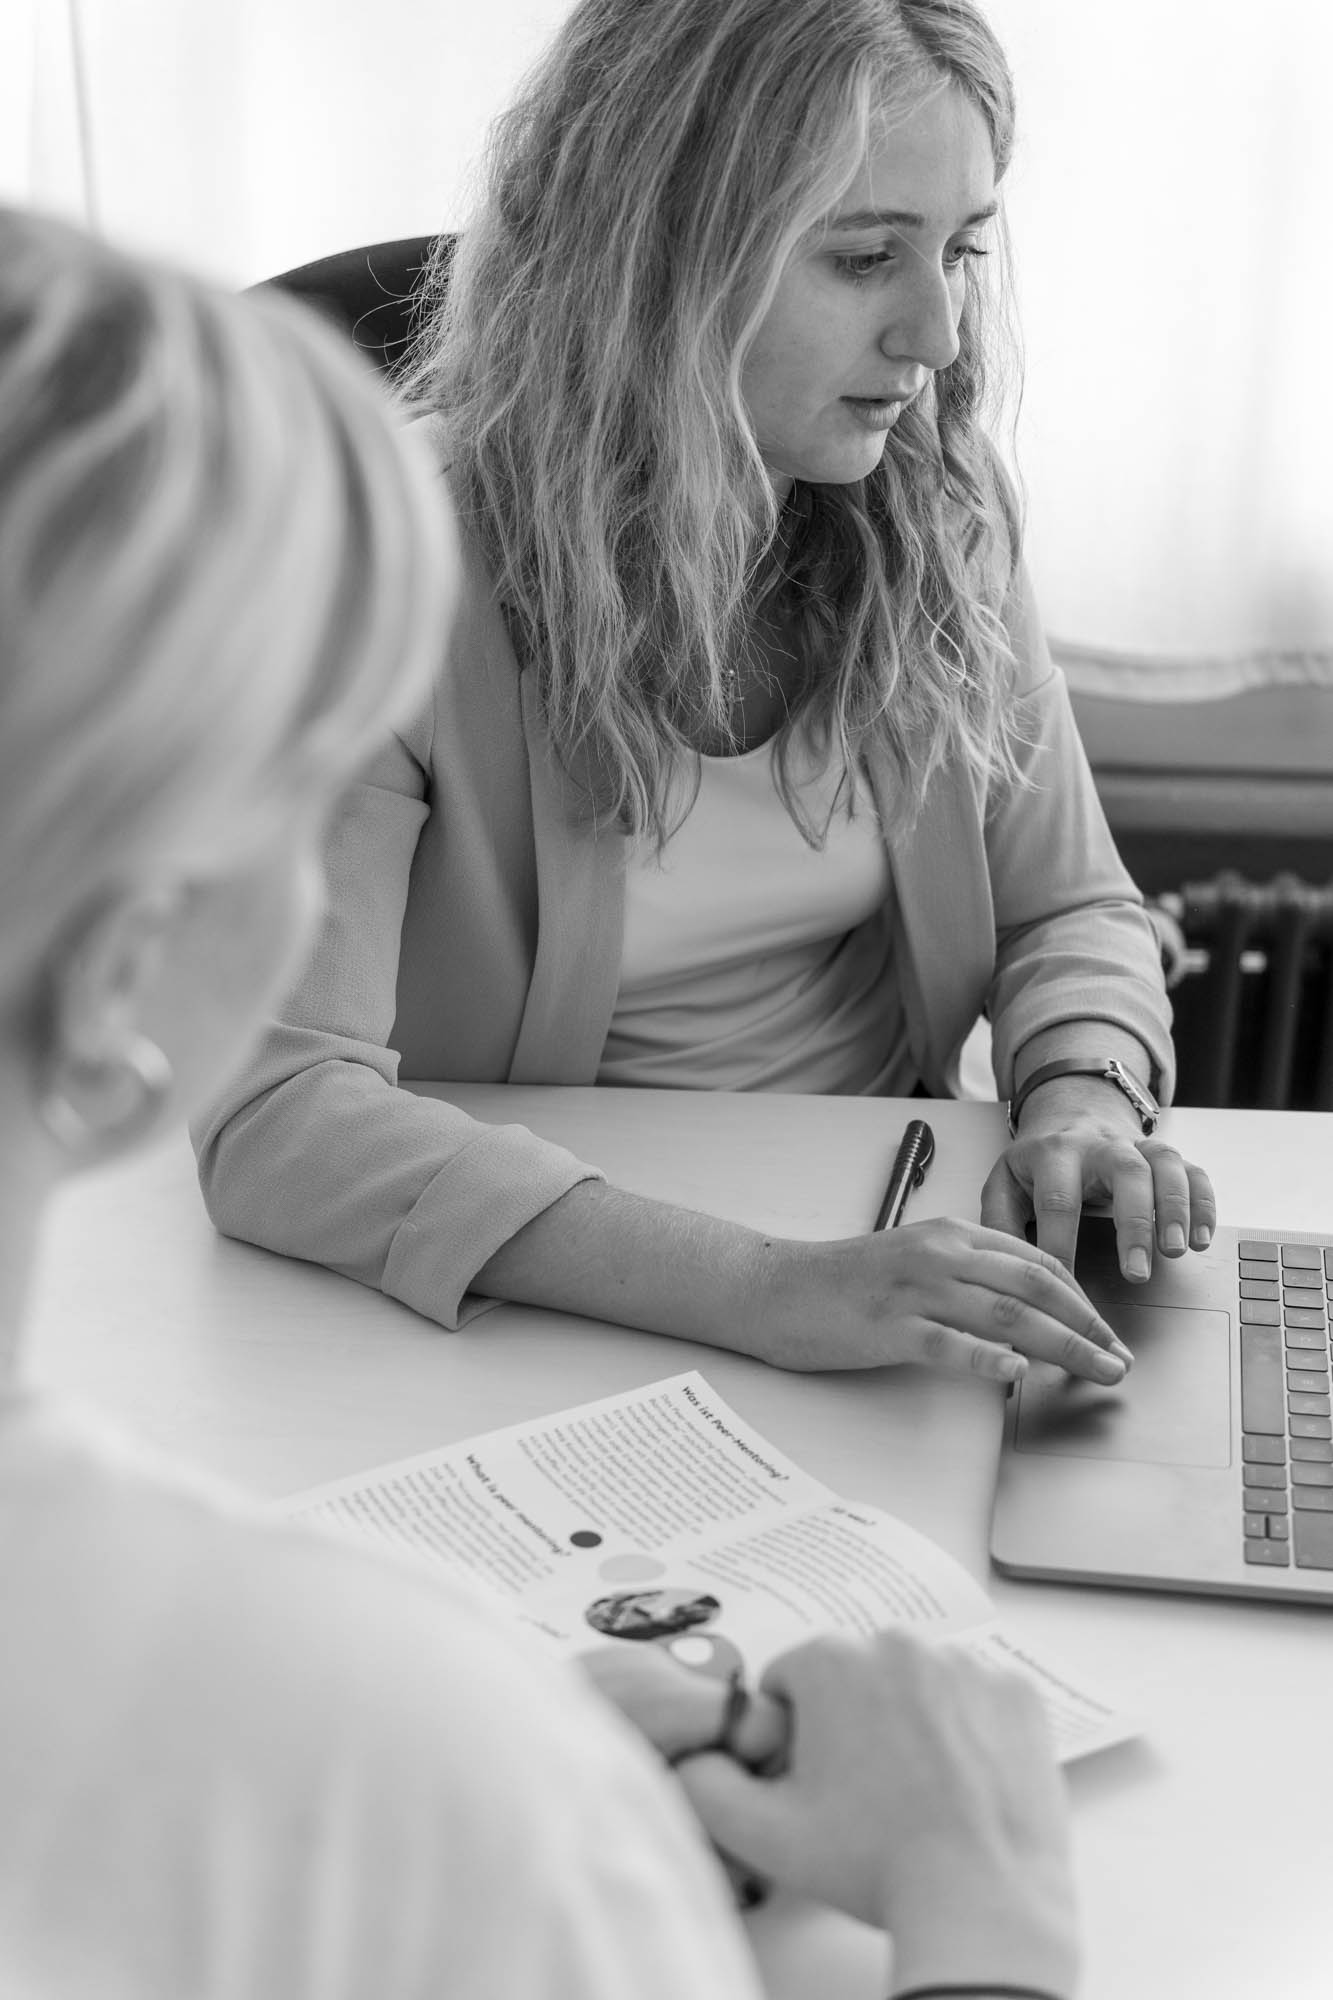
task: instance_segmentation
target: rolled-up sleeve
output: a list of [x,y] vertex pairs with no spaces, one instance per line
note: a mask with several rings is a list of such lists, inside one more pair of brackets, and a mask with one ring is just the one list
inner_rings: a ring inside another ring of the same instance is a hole
[[454,1327],[490,1302],[467,1293],[476,1271],[518,1230],[579,1182],[601,1177],[596,1169],[520,1127],[482,1124],[448,1103],[398,1089],[398,1057],[392,1047],[401,935],[413,857],[427,813],[427,756],[407,736],[393,739],[339,809],[326,844],[327,909],[310,968],[244,1071],[193,1128],[202,1191],[211,1217],[221,1232],[281,1253],[319,1263],[385,1292],[445,1326]]

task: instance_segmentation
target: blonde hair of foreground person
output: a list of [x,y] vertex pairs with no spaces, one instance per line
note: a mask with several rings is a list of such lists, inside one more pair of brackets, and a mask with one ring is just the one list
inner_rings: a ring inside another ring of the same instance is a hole
[[[0,1408],[0,1987],[39,2000],[417,2000],[745,1998],[758,1992],[745,1950],[682,1807],[636,1746],[560,1662],[538,1673],[507,1624],[456,1584],[293,1529],[152,1460],[44,1396],[3,1392]],[[246,1036],[305,928],[296,884],[330,790],[421,683],[440,642],[451,557],[433,482],[386,426],[374,391],[325,333],[287,307],[230,299],[181,275],[132,262],[60,225],[0,210],[0,1352],[12,1343],[43,1196],[65,1167],[130,1145],[178,1095],[187,1107]],[[1035,1697],[1014,1678],[892,1635],[800,1648],[769,1684],[802,1716],[785,1776],[760,1782],[726,1757],[696,1758],[691,1791],[741,1855],[895,1933],[897,1986],[986,1976],[1066,1994],[1073,1960],[1061,1798]],[[667,1689],[659,1673],[619,1689],[639,1721],[659,1702],[677,1755],[714,1740],[725,1690],[685,1674]]]
[[[971,0],[738,0],[710,9],[693,0],[582,0],[492,133],[483,195],[454,252],[437,255],[425,282],[433,307],[402,385],[410,402],[440,417],[452,491],[492,564],[516,648],[535,663],[547,725],[564,765],[586,782],[595,809],[665,838],[693,795],[677,782],[703,729],[727,740],[732,712],[728,664],[743,646],[757,595],[791,612],[804,657],[805,683],[791,711],[834,739],[849,770],[870,735],[885,742],[896,764],[898,817],[909,819],[942,762],[959,755],[981,778],[1014,773],[1006,692],[1012,656],[1000,615],[1020,542],[1014,505],[983,430],[990,351],[1008,365],[1006,288],[982,279],[985,252],[969,251],[957,358],[903,412],[878,466],[859,483],[804,486],[783,516],[742,398],[744,359],[792,254],[836,206],[876,134],[950,86],[982,113],[1000,180],[1013,150],[1015,96],[1005,54]],[[789,812],[812,840],[788,765],[790,730],[778,740],[777,774]]]
[[[85,932],[117,897],[169,903],[303,828],[313,849],[317,814],[403,707],[422,693],[442,641],[447,545],[436,483],[391,434],[374,391],[328,337],[279,303],[232,305],[171,271],[131,263],[69,230],[13,212],[0,212],[0,587],[4,653],[0,700],[0,990],[8,1001],[37,979],[45,957]],[[84,1124],[92,1143],[113,1077],[66,1055],[35,991],[27,1019],[51,1106],[65,1102],[67,1131]],[[127,1053],[107,1047],[108,1072]]]

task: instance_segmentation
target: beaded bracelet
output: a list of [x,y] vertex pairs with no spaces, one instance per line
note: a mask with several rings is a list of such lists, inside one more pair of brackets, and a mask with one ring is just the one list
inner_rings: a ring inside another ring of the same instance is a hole
[[[703,1748],[705,1753],[724,1753],[742,1761],[734,1736],[751,1707],[751,1696],[743,1676],[743,1669],[738,1666],[730,1673],[717,1736]],[[754,1910],[766,1900],[770,1885],[761,1878],[741,1869],[733,1862],[728,1866],[733,1895],[737,1908],[743,1911]]]
[[739,1752],[735,1740],[735,1733],[749,1712],[752,1697],[743,1677],[743,1668],[735,1667],[729,1678],[726,1699],[723,1707],[718,1735],[710,1747],[739,1758]]

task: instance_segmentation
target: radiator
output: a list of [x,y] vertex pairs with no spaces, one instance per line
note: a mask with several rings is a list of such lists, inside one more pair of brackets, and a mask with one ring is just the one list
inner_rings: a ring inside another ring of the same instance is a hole
[[1286,874],[1256,885],[1229,871],[1157,898],[1150,909],[1159,931],[1175,1013],[1174,1033],[1179,1069],[1177,1101],[1196,1105],[1333,1110],[1333,882],[1318,888]]

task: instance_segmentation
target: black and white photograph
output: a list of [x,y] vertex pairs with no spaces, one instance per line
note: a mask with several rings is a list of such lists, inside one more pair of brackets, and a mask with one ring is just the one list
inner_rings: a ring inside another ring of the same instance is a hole
[[1333,1675],[1333,423],[1322,349],[1333,318],[1333,7],[1301,0],[489,0],[0,0],[0,2000],[1330,2000],[1324,1690]]

